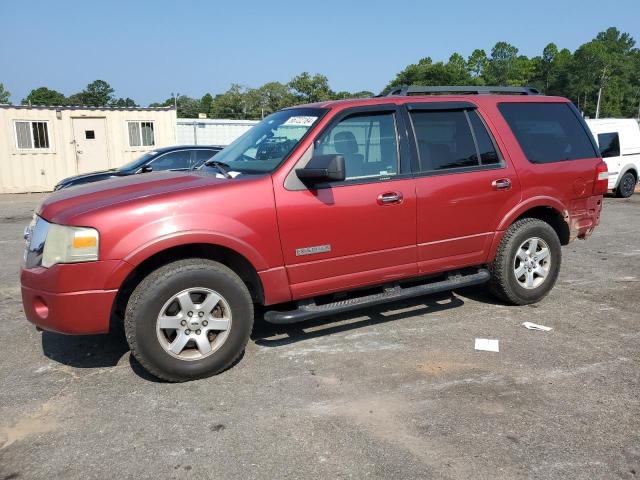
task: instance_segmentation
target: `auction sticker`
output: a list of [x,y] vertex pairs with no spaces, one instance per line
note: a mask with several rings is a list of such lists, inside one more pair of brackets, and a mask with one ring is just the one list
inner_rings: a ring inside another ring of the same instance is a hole
[[314,116],[292,116],[282,125],[301,126],[310,126],[316,121],[318,117]]

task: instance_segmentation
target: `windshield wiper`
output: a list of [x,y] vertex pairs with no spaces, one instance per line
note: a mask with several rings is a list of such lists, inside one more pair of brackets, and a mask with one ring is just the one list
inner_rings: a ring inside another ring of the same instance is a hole
[[230,175],[228,170],[230,167],[228,164],[211,159],[205,162],[204,165],[216,168],[224,177],[228,179],[233,177]]

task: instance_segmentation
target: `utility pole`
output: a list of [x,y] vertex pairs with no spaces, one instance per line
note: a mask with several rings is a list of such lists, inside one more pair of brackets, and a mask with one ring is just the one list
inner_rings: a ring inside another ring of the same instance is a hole
[[174,107],[177,111],[177,100],[180,94],[178,93],[174,93],[172,92],[171,94],[173,98],[174,102]]
[[595,118],[598,119],[600,114],[601,101],[602,91],[605,85],[605,83],[607,79],[606,75],[606,71],[608,66],[604,66],[600,79],[600,87],[598,92],[598,96],[596,110]]

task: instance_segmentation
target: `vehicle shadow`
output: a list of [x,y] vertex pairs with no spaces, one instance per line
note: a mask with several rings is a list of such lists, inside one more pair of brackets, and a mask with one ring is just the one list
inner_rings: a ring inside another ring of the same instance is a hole
[[76,368],[100,368],[116,366],[119,361],[129,350],[124,333],[120,330],[104,335],[65,335],[52,332],[44,331],[41,336],[43,353],[50,359],[56,362]]
[[[454,292],[443,293],[385,304],[289,325],[276,325],[267,323],[261,319],[261,312],[257,312],[257,319],[250,338],[259,346],[276,347],[374,325],[382,324],[419,315],[431,314],[457,308],[465,304],[464,300]],[[42,333],[42,352],[51,360],[75,368],[83,369],[115,367],[130,350],[122,329],[104,335],[71,336],[46,331]],[[493,299],[483,293],[482,289],[468,288],[459,290],[462,296],[493,304]],[[153,382],[163,382],[146,372],[132,355],[128,355],[128,361],[135,374],[144,379]]]
[[447,292],[438,294],[390,303],[306,321],[300,323],[285,325],[274,325],[261,320],[255,323],[251,338],[257,345],[269,347],[277,347],[324,336],[394,321],[418,315],[424,315],[444,311],[464,305],[464,301],[452,292]]
[[[122,329],[117,330],[103,335],[65,335],[46,331],[42,332],[42,347],[44,355],[51,360],[61,364],[80,369],[103,368],[115,367],[130,350]],[[151,382],[162,382],[146,371],[136,360],[132,355],[128,354],[128,362],[133,372],[140,377]]]

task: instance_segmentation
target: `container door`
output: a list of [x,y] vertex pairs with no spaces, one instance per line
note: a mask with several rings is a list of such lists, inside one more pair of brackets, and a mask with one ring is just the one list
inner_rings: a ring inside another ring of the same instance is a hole
[[78,174],[108,169],[110,167],[108,158],[108,154],[106,132],[106,123],[104,118],[72,118],[73,126],[74,141],[76,152]]

